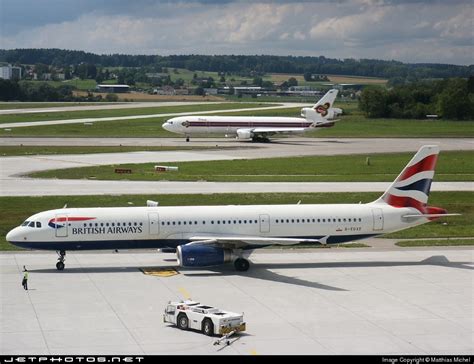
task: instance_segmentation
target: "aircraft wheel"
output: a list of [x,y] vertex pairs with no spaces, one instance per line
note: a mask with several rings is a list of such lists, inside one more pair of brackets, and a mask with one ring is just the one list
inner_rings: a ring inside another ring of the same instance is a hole
[[66,265],[62,262],[57,262],[56,266],[57,270],[61,271],[64,270],[65,266]]
[[250,265],[249,261],[243,258],[239,258],[235,260],[234,265],[235,269],[238,271],[246,271],[249,269]]
[[186,142],[189,142],[190,140],[190,138],[188,137],[186,137]]
[[177,320],[177,326],[182,330],[187,330],[189,322],[187,317],[186,314],[181,313],[181,314],[178,315]]

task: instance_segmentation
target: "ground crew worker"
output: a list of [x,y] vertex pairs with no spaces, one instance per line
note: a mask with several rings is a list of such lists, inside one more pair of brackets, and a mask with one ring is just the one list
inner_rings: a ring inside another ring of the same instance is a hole
[[24,274],[22,282],[23,288],[26,290],[28,290],[28,286],[27,283],[29,275],[29,273],[25,267],[24,268]]

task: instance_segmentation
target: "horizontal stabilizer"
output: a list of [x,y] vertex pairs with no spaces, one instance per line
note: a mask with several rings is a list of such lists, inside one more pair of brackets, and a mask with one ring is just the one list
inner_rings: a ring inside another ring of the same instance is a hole
[[457,213],[447,213],[443,214],[413,214],[403,215],[402,218],[416,218],[420,217],[431,218],[436,218],[450,216],[461,216],[461,214]]

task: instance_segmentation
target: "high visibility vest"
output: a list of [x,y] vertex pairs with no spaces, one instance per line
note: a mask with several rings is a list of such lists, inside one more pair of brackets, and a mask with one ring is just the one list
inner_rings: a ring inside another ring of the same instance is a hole
[[29,274],[29,272],[24,272],[24,279],[26,279],[27,281]]

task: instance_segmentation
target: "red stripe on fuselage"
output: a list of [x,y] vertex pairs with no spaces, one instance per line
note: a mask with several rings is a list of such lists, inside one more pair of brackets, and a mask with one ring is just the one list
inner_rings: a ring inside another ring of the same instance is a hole
[[225,122],[227,121],[219,122],[194,122],[190,121],[188,126],[191,127],[250,127],[308,127],[312,125],[312,123],[297,122],[293,123],[287,123],[289,122],[281,123],[274,123],[252,122]]
[[57,222],[74,221],[86,221],[95,219],[95,217],[61,217],[59,218],[54,218],[49,221],[52,222]]
[[408,167],[403,173],[398,180],[399,181],[403,181],[416,174],[422,172],[434,170],[436,163],[438,155],[437,154],[433,154],[433,155],[428,156],[412,166]]

